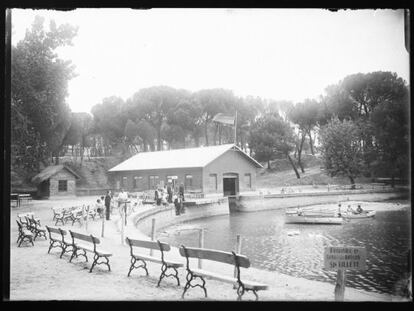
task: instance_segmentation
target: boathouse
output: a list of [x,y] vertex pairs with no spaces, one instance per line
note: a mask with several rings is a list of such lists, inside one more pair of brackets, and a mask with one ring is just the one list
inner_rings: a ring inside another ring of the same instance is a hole
[[50,198],[60,196],[72,196],[76,195],[76,180],[81,178],[78,174],[68,167],[64,165],[56,165],[52,166],[48,166],[38,174],[32,178],[32,182],[37,185],[37,197],[48,197]]
[[182,183],[187,192],[212,193],[221,193],[225,196],[234,195],[242,191],[248,191],[255,190],[256,182],[256,170],[263,166],[234,144],[223,145],[152,152],[146,152],[137,154],[109,170],[110,177],[113,181],[116,189],[123,188],[128,191],[144,191],[162,187],[169,182],[175,189]]

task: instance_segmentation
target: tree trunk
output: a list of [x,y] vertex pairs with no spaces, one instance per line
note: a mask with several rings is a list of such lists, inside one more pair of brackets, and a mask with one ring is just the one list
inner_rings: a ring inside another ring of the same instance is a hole
[[157,150],[160,151],[161,151],[161,126],[158,126],[157,131]]
[[348,176],[350,180],[351,184],[351,189],[355,189],[355,182],[353,176]]
[[297,170],[296,166],[295,166],[293,161],[289,154],[287,154],[287,158],[288,158],[293,169],[295,173],[297,178],[300,179],[300,176]]
[[205,129],[204,127],[205,135],[205,142],[206,146],[209,146],[208,137],[208,123],[206,118],[205,123]]
[[395,188],[395,178],[394,174],[392,174],[391,179],[391,187],[394,188]]
[[80,158],[81,162],[80,160],[80,166],[82,166],[84,153],[84,148],[85,147],[81,146],[80,151]]
[[218,125],[219,129],[218,127],[219,137],[219,145],[221,145],[221,138],[222,134],[221,125]]
[[196,135],[195,134],[194,139],[196,147],[199,147],[199,137],[200,136]]
[[301,169],[301,172],[304,173],[305,173],[305,171],[302,164],[301,159],[301,154],[303,149],[303,145],[305,140],[305,136],[306,137],[304,133],[302,133],[302,137],[300,145],[298,151],[298,164]]
[[59,152],[54,152],[55,156],[55,165],[59,165]]
[[313,155],[314,155],[313,141],[312,139],[311,132],[312,131],[308,130],[308,135],[310,140],[309,142],[312,156]]
[[270,169],[271,168],[270,165],[270,160],[267,161],[268,167],[266,168]]
[[213,141],[214,139],[213,145],[217,145],[217,133],[218,125],[216,124],[214,128],[214,132]]

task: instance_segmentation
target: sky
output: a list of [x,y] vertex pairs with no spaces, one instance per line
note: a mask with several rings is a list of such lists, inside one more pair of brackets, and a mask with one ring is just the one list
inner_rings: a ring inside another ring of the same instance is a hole
[[409,56],[404,45],[404,25],[403,10],[344,10],[336,12],[319,9],[161,9],[142,10],[101,8],[97,9],[78,9],[71,11],[12,9],[12,45],[24,38],[26,30],[30,28],[36,14],[46,17],[45,27],[52,18],[58,25],[66,23],[79,27],[77,36],[73,39],[73,46],[59,48],[58,53],[60,58],[72,61],[76,68],[77,77],[69,81],[67,102],[73,112],[88,112],[105,97],[118,96],[125,100],[142,88],[163,85],[194,91],[211,88],[223,88],[232,90],[236,96],[256,96],[277,100],[289,100],[296,103],[308,98],[318,98],[328,85],[335,84],[348,75],[360,72],[387,71],[395,72],[409,83]]

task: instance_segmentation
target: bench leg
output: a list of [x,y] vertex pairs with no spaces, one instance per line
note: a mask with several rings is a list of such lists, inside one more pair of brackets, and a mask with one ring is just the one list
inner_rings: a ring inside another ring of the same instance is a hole
[[[56,240],[50,240],[50,245],[47,253],[49,254],[51,249],[54,248],[59,247],[63,249],[63,248],[60,241]],[[54,245],[57,244],[59,245]]]
[[[178,276],[178,272],[176,268],[172,267],[168,267],[167,265],[163,264],[162,263],[161,269],[161,273],[157,286],[158,288],[160,285],[160,283],[163,277],[169,277],[171,276],[176,278],[178,283],[178,286],[180,286],[180,284]],[[171,268],[175,270],[175,274],[168,274],[164,273],[169,269],[167,268]]]
[[[187,275],[186,277],[187,281],[185,285],[184,290],[182,294],[182,299],[184,299],[184,296],[186,292],[190,287],[194,288],[195,287],[200,287],[203,289],[205,296],[206,299],[207,297],[207,291],[205,287],[205,281],[203,277],[195,275],[192,274],[191,271],[187,271]],[[203,281],[202,285],[198,284],[192,285],[191,283],[194,278],[199,278]]]
[[78,252],[79,248],[74,247],[71,258],[70,258],[69,262],[71,262],[74,256],[75,258],[75,255],[77,259],[79,255],[82,256],[84,256],[86,260],[87,263],[88,261],[88,259],[86,255],[86,251],[85,250],[81,250],[83,251],[83,254],[78,254]]
[[59,222],[61,222],[63,226],[64,224],[64,223],[63,219],[59,218],[56,218],[55,226],[57,226]]
[[33,238],[29,236],[23,236],[20,240],[20,244],[19,242],[18,247],[20,247],[24,240],[27,239],[27,242],[30,242],[34,247]]
[[[133,257],[131,257],[131,265],[127,276],[129,277],[133,269],[142,268],[146,271],[146,275],[148,276],[149,275],[148,271],[146,267],[146,263],[145,261],[141,259],[137,259]],[[143,264],[141,265],[135,266],[135,264],[138,260],[143,262]]]
[[[64,244],[62,248],[62,251],[60,257],[61,259],[64,253],[72,251],[73,253],[73,246],[71,245]],[[68,247],[72,247],[72,249],[67,250]]]
[[18,245],[20,238],[21,240],[22,234],[18,233],[18,237],[16,242]]
[[256,290],[252,289],[245,289],[244,286],[239,284],[238,288],[237,289],[237,293],[238,297],[237,300],[240,301],[242,300],[242,297],[246,291],[252,291],[255,296],[255,300],[258,301],[258,296]]
[[[91,267],[89,272],[91,273],[95,265],[106,264],[108,267],[109,271],[111,271],[109,263],[109,259],[107,257],[103,256],[99,256],[95,254],[94,256],[94,260]],[[107,262],[102,262],[98,263],[98,259],[100,258],[103,257],[106,261]]]

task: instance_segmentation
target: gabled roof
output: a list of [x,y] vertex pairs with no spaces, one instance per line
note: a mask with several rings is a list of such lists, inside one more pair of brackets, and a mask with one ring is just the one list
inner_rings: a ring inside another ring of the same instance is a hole
[[44,169],[40,173],[33,177],[31,181],[36,184],[38,184],[48,179],[63,169],[67,170],[74,175],[77,179],[81,178],[78,174],[68,167],[64,165],[55,165],[53,166],[49,166]]
[[147,152],[138,153],[130,158],[109,170],[109,172],[145,170],[157,169],[180,168],[187,168],[204,167],[229,150],[232,149],[238,152],[257,167],[261,168],[263,166],[252,158],[238,147],[233,144],[194,148],[178,149],[165,151]]

